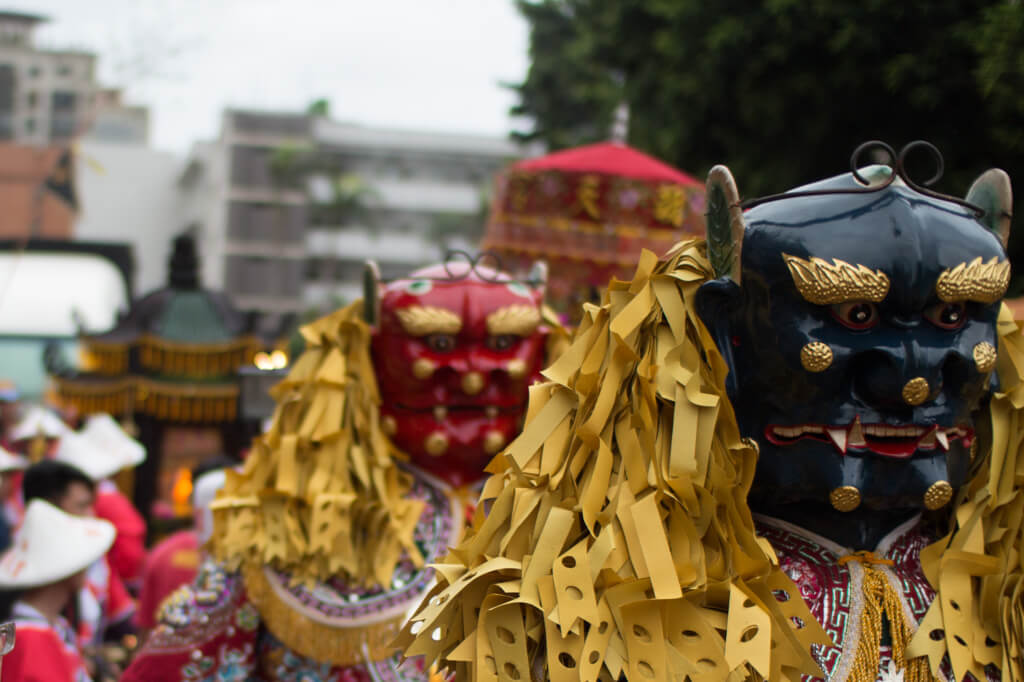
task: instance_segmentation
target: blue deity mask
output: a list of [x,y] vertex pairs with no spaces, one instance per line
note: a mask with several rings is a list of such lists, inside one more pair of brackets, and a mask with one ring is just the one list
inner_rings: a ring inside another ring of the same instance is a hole
[[979,439],[985,439],[986,420],[979,418],[996,383],[997,316],[1011,274],[1005,250],[1009,226],[1010,186],[1006,173],[992,169],[977,180],[964,201],[938,195],[912,181],[903,170],[904,151],[892,166],[869,166],[855,171],[760,201],[744,212],[731,176],[723,166],[712,170],[708,187],[708,250],[718,278],[701,286],[698,310],[730,367],[729,391],[742,434],[757,441],[761,449],[751,498],[752,508],[809,502],[828,503],[841,512],[943,507],[969,476]]

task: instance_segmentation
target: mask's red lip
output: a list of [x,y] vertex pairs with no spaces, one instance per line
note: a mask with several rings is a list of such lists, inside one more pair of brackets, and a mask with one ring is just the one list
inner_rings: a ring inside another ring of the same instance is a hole
[[817,424],[781,425],[769,425],[765,430],[765,438],[774,445],[785,446],[806,438],[832,443],[838,453],[844,455],[849,451],[867,451],[886,457],[898,459],[908,459],[920,450],[928,451],[938,448],[945,452],[949,450],[951,443],[960,440],[965,447],[970,448],[975,436],[973,429],[966,426],[943,427],[936,425],[908,425],[862,424],[858,416],[851,424],[843,426]]

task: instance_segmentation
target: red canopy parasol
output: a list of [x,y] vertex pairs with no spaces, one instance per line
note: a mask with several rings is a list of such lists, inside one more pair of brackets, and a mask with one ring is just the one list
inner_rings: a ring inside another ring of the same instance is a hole
[[685,236],[703,234],[703,185],[693,177],[639,151],[620,143],[600,143],[561,151],[513,164],[496,179],[496,191],[482,247],[498,254],[509,269],[527,269],[531,260],[544,259],[552,266],[549,282],[549,300],[562,311],[570,311],[583,301],[593,298],[593,292],[603,288],[611,276],[630,276],[643,248],[649,249],[660,255]]

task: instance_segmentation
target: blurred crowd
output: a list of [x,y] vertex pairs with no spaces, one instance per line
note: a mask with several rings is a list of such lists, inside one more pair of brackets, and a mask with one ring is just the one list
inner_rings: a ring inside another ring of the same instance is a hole
[[88,419],[20,401],[16,385],[0,380],[0,622],[14,621],[18,645],[2,660],[2,678],[27,682],[73,682],[117,680],[134,647],[155,624],[154,618],[161,603],[178,588],[193,581],[202,559],[202,546],[213,531],[209,505],[225,480],[225,468],[233,463],[224,457],[208,460],[192,472],[192,525],[161,538],[148,537],[146,521],[115,481],[121,472],[135,468],[146,458],[146,450],[110,415],[92,415]]

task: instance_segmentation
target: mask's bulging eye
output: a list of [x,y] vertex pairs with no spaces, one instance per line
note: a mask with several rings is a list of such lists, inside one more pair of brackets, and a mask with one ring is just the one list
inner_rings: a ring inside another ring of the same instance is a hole
[[965,324],[967,317],[966,303],[960,302],[950,302],[948,303],[941,303],[933,306],[925,312],[925,317],[933,324],[942,329],[953,330],[961,328]]
[[493,351],[506,351],[514,346],[519,337],[513,334],[501,334],[497,335],[492,335],[487,337],[486,346]]
[[455,349],[455,336],[450,334],[432,334],[423,338],[423,342],[433,351],[437,353],[448,353]]
[[832,315],[843,325],[853,330],[864,330],[875,326],[879,320],[878,308],[874,303],[866,302],[847,302],[832,306]]

